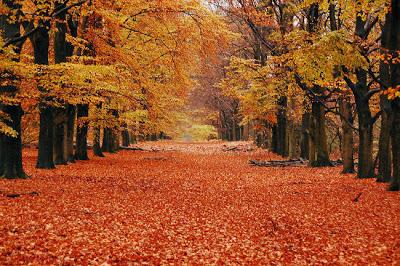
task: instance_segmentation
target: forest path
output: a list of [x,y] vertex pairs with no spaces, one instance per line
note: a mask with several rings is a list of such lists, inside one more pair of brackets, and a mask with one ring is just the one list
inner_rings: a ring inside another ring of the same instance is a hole
[[[333,263],[394,265],[400,261],[400,194],[385,192],[385,186],[370,180],[357,180],[351,175],[340,175],[340,168],[267,168],[253,167],[248,164],[249,159],[277,159],[273,154],[259,150],[247,151],[248,143],[238,143],[244,147],[243,151],[228,151],[231,144],[219,142],[195,143],[160,142],[139,144],[141,147],[162,150],[158,152],[126,151],[66,166],[61,166],[51,171],[34,169],[36,150],[24,150],[25,167],[32,178],[28,180],[10,181],[0,180],[0,265],[16,265],[31,262],[38,265],[59,264],[125,264],[129,262],[148,262],[152,264],[235,264],[258,264],[277,263],[297,265]],[[6,196],[15,193],[24,195],[12,199]]]

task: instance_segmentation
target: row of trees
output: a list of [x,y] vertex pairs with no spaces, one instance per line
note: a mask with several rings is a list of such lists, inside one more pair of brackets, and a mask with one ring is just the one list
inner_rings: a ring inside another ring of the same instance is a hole
[[[356,161],[358,178],[378,177],[378,181],[387,182],[391,181],[390,190],[399,190],[400,176],[399,138],[400,56],[400,0],[355,1],[335,0],[238,0],[234,1],[214,0],[214,6],[229,20],[232,30],[241,36],[228,51],[230,58],[224,72],[220,74],[219,88],[222,93],[214,97],[226,105],[214,105],[221,115],[219,121],[221,133],[228,132],[226,139],[245,138],[248,126],[255,129],[254,136],[259,144],[285,157],[309,159],[311,166],[331,166],[330,155],[331,146],[339,143],[344,166],[343,173],[354,173]],[[228,119],[222,116],[229,112]],[[358,145],[358,152],[353,152]]]
[[[330,150],[339,144],[344,164],[343,173],[353,173],[357,161],[357,175],[361,178],[378,177],[378,181],[391,182],[390,190],[399,190],[399,115],[400,77],[399,0],[210,0],[206,7],[199,1],[166,1],[123,0],[117,1],[85,0],[3,0],[0,10],[2,31],[0,61],[1,80],[0,89],[0,176],[12,178],[25,176],[22,166],[22,128],[26,133],[30,120],[37,121],[38,168],[53,168],[57,165],[87,159],[88,137],[93,143],[94,154],[101,157],[103,151],[114,152],[118,149],[121,137],[124,145],[128,145],[133,132],[155,139],[159,136],[174,135],[188,122],[186,113],[191,113],[199,121],[213,124],[218,130],[220,138],[231,140],[246,139],[253,135],[257,143],[283,156],[308,158],[311,166],[330,166]],[[191,103],[190,108],[184,108],[187,97]],[[193,112],[192,107],[206,109]]]
[[103,152],[114,152],[118,150],[121,137],[124,145],[129,145],[133,133],[150,136],[164,132],[170,135],[176,134],[176,127],[183,118],[182,111],[189,89],[194,86],[196,73],[201,72],[201,65],[214,60],[227,42],[231,35],[222,19],[197,1],[156,1],[134,0],[106,1],[100,0],[2,0],[0,11],[0,24],[1,30],[0,47],[0,176],[7,178],[26,178],[22,165],[22,126],[32,125],[26,119],[34,120],[38,126],[29,129],[37,132],[38,153],[37,168],[52,169],[58,164],[65,164],[88,159],[88,138],[92,139],[94,155],[103,156]]

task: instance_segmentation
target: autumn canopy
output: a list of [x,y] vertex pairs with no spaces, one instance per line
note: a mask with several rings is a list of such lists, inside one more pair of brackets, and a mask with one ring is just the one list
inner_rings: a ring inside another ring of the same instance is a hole
[[[203,142],[235,141],[233,146],[218,146],[221,153],[258,151],[247,158],[257,171],[281,168],[304,167],[321,171],[338,171],[337,178],[352,176],[353,180],[371,178],[386,184],[384,193],[400,190],[400,0],[115,0],[2,0],[0,7],[0,178],[5,182],[15,179],[35,179],[38,169],[47,169],[49,176],[64,167],[73,167],[91,159],[90,166],[95,168],[101,157],[114,158],[112,154],[120,152],[132,160],[134,152],[154,152],[164,148],[142,146],[143,142],[161,143],[161,147],[170,141]],[[262,160],[255,157],[260,152],[273,154],[274,160]],[[204,144],[204,150],[215,147]]]

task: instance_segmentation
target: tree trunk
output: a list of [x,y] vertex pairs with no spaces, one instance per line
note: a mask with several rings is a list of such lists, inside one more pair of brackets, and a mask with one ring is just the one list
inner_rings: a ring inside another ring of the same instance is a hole
[[397,100],[392,104],[393,108],[393,119],[391,136],[392,142],[393,164],[393,175],[389,188],[390,191],[399,191],[400,189],[400,104],[399,100]]
[[7,125],[17,132],[18,136],[17,137],[13,137],[2,134],[0,134],[0,177],[11,179],[20,178],[26,178],[27,176],[23,170],[22,159],[22,151],[21,128],[21,118],[23,114],[23,111],[21,107],[17,105],[18,106],[6,106],[2,108],[1,107],[2,111],[9,115],[12,121],[6,121]]
[[[89,159],[87,149],[87,138],[88,128],[87,121],[84,121],[84,123],[80,123],[77,128],[76,146],[76,150],[75,157],[78,160],[87,160]],[[87,118],[89,113],[89,107],[86,103],[82,105],[78,105],[77,112],[77,116],[78,120]]]
[[[23,170],[22,159],[22,144],[21,119],[23,112],[21,105],[6,105],[0,104],[0,110],[9,116],[11,120],[9,121],[5,121],[6,125],[12,128],[17,133],[17,137],[11,137],[7,135],[0,133],[0,177],[9,178],[26,178],[27,176]],[[0,27],[3,39],[7,41],[11,38],[20,37],[20,26],[19,22],[10,22],[8,15],[0,15]],[[14,1],[7,0],[2,3],[11,10],[15,10],[22,7]],[[11,86],[0,87],[0,92],[5,92],[13,94],[17,92],[18,88]],[[23,43],[17,43],[14,49],[15,53],[19,54]]]
[[[43,169],[50,169],[55,168],[53,153],[54,147],[54,108],[46,103],[39,103],[40,117],[39,147],[38,152],[38,159],[36,167]],[[50,23],[46,22],[43,22],[44,25],[39,27],[39,29],[31,36],[31,40],[33,45],[34,51],[34,60],[35,64],[44,65],[48,65],[49,63],[48,57],[49,47],[49,38],[48,27],[50,27]],[[52,101],[46,96],[46,91],[42,88],[38,88],[44,95],[42,101]]]
[[102,151],[100,144],[100,140],[101,130],[99,126],[95,126],[93,134],[94,134],[93,139],[93,151],[95,156],[101,157],[105,157]]
[[290,152],[289,157],[292,159],[297,159],[301,158],[301,130],[300,126],[293,122],[292,127],[292,136],[290,140]]
[[364,96],[356,96],[356,103],[358,115],[359,127],[359,140],[358,163],[358,178],[370,178],[374,177],[373,151],[373,126],[371,114],[370,109],[368,103],[363,100]]
[[310,113],[307,112],[303,114],[302,119],[302,127],[301,146],[301,150],[300,157],[304,159],[309,159],[310,149],[310,134],[309,136],[310,128],[310,121],[311,117]]
[[[71,163],[75,162],[74,145],[75,126],[76,116],[76,106],[67,103],[67,133],[66,142],[67,160]],[[74,20],[73,16],[70,16],[67,21],[70,34],[73,38],[78,36],[78,21]],[[67,42],[66,45],[66,57],[70,57],[74,55],[74,47],[71,43]]]
[[111,142],[112,144],[112,129],[108,128],[104,128],[103,136],[102,151],[105,152],[111,153],[112,151]]
[[[62,121],[60,122],[55,123],[55,127],[54,131],[55,135],[54,140],[54,161],[56,165],[66,165],[67,163],[67,155],[66,146],[67,138],[66,140],[67,133],[67,129],[66,124]],[[64,119],[63,114],[58,113],[60,112],[55,112],[58,119]]]
[[[112,136],[112,140],[111,144],[112,152],[114,153],[118,152],[118,151],[120,147],[120,133],[119,128],[116,128],[111,131]],[[112,110],[112,115],[116,118],[114,119],[118,120],[119,116],[118,110]],[[154,134],[155,140],[159,139],[158,138],[157,134]]]
[[120,134],[119,130],[114,130],[113,132],[112,130],[113,137],[112,148],[112,152],[115,153],[119,151],[120,147]]
[[[380,108],[382,112],[381,121],[381,128],[379,140],[379,150],[378,154],[379,158],[378,173],[378,182],[390,182],[392,175],[391,129],[392,127],[392,107],[387,95],[380,95]],[[390,12],[388,15],[387,13],[385,24],[382,30],[381,45],[382,46],[381,53],[384,56],[390,48],[394,49],[392,42],[393,22],[393,17]],[[391,87],[391,72],[392,66],[383,60],[381,60],[380,67],[380,78],[382,85],[384,91],[387,88]]]
[[284,97],[280,97],[278,104],[279,106],[277,118],[277,153],[283,157],[287,157],[288,155],[287,131],[287,97],[283,96]]
[[325,111],[321,103],[317,100],[312,102],[312,121],[313,127],[312,137],[313,147],[315,154],[314,156],[310,156],[310,165],[313,167],[319,167],[330,166],[332,165],[329,158],[328,144],[327,141],[325,119]]
[[53,155],[54,125],[53,108],[43,105],[45,104],[40,104],[40,124],[39,137],[38,158],[36,167],[40,169],[54,169],[55,167]]
[[122,145],[126,147],[130,146],[130,135],[128,129],[124,129],[122,132]]
[[[55,164],[67,164],[68,160],[67,147],[67,132],[68,122],[67,109],[65,105],[65,108],[54,108],[55,112],[55,139],[54,148]],[[54,34],[54,58],[56,64],[65,63],[67,60],[67,48],[66,35],[67,29],[65,21],[66,17],[65,12],[61,12],[57,17],[56,26],[56,30]],[[57,0],[55,5],[57,9],[65,8],[65,4],[58,1]]]
[[236,121],[235,114],[233,114],[232,119],[231,129],[232,135],[232,141],[236,141],[238,140],[237,131],[237,126]]
[[[396,99],[392,101],[392,106],[393,120],[391,134],[392,142],[393,164],[393,175],[389,190],[394,191],[400,191],[400,98],[396,98]],[[391,58],[399,58],[400,56],[400,9],[400,0],[391,0],[391,13],[388,14],[386,18],[386,23],[384,28],[388,31],[388,44],[382,47],[387,48],[393,57]],[[397,88],[400,84],[400,66],[398,63],[390,64],[390,84],[392,88]]]
[[[373,148],[373,121],[369,104],[369,99],[368,94],[369,90],[368,83],[368,74],[366,70],[360,68],[355,71],[357,82],[352,88],[355,99],[359,125],[359,139],[358,162],[358,178],[369,178],[374,177]],[[356,36],[365,39],[367,35],[365,31],[365,21],[359,14],[356,19]]]
[[344,174],[355,173],[354,166],[354,153],[353,148],[354,144],[353,135],[353,130],[351,126],[353,125],[353,117],[351,107],[350,97],[341,97],[339,100],[339,104],[341,116],[342,130],[342,136],[341,140],[342,144],[341,150],[342,154],[343,165],[343,169],[342,173]]
[[75,162],[74,149],[74,141],[75,129],[76,111],[76,107],[73,105],[68,104],[67,109],[67,115],[68,119],[67,124],[67,140],[66,147],[68,162],[72,162],[71,163]]
[[243,139],[244,141],[248,141],[250,139],[249,136],[249,130],[250,124],[249,122],[245,124],[243,128]]
[[278,153],[278,142],[277,125],[273,125],[275,126],[272,126],[272,134],[271,147],[271,151],[275,153]]
[[379,150],[378,154],[379,158],[378,173],[378,177],[377,182],[389,182],[392,176],[392,169],[391,138],[390,136],[391,126],[393,122],[392,119],[392,115],[391,111],[390,104],[387,99],[387,95],[382,95],[380,100],[381,102],[381,109],[382,113],[381,118],[381,129],[379,139]]

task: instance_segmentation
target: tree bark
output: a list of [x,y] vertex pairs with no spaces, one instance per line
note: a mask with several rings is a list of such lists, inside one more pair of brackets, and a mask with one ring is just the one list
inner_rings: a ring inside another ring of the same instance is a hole
[[351,126],[353,123],[353,117],[351,107],[350,97],[343,96],[339,100],[339,106],[341,115],[342,131],[342,146],[341,148],[343,164],[343,169],[342,173],[344,174],[355,173],[354,164],[354,153],[353,149],[354,143],[353,134],[353,130]]
[[76,110],[76,106],[68,104],[67,107],[67,133],[67,142],[66,147],[68,162],[72,163],[75,162],[74,149],[74,140],[75,130]]
[[103,153],[101,148],[100,141],[101,130],[99,126],[95,126],[93,134],[94,134],[93,139],[93,151],[95,156],[100,157],[105,157]]
[[67,126],[64,119],[65,117],[66,119],[65,114],[59,112],[63,112],[62,110],[54,108],[55,118],[55,124],[54,135],[55,133],[54,142],[54,161],[56,165],[66,165],[67,163],[67,153],[66,148],[67,138],[66,140],[67,132]]
[[[55,163],[56,165],[63,164],[67,164],[68,160],[67,148],[67,143],[68,113],[67,106],[64,108],[54,108],[55,124],[55,140],[54,149]],[[56,26],[56,30],[54,34],[54,58],[56,64],[65,63],[67,60],[67,49],[66,34],[67,30],[66,21],[66,13],[62,12],[57,17]],[[57,9],[63,9],[67,4],[57,1],[56,1],[55,5]]]
[[54,169],[55,167],[53,155],[54,125],[53,108],[49,107],[44,104],[40,104],[40,120],[39,141],[38,158],[37,162],[36,167],[40,169]]
[[[85,123],[80,123],[77,127],[76,147],[76,151],[75,156],[76,160],[87,160],[89,159],[87,149],[87,138],[88,128],[87,121],[83,122]],[[78,120],[88,118],[89,110],[89,106],[86,104],[79,104],[77,108],[77,116]]]
[[310,149],[310,134],[309,136],[310,128],[310,121],[311,117],[310,113],[307,112],[303,114],[302,119],[302,127],[301,146],[301,152],[300,157],[304,159],[309,159]]
[[102,151],[105,152],[111,153],[112,151],[111,145],[112,141],[112,129],[110,128],[104,128],[103,139],[102,147]]
[[[393,174],[391,182],[389,188],[390,191],[399,191],[400,189],[400,101],[396,100],[393,104],[392,102],[393,110],[393,120],[391,136],[392,143],[393,165]],[[400,8],[400,6],[397,7]],[[400,20],[397,21],[400,22]],[[397,1],[392,1],[395,2]]]
[[9,115],[12,120],[5,123],[18,133],[18,137],[13,137],[2,134],[0,134],[0,177],[9,179],[22,178],[26,178],[27,176],[23,170],[22,159],[22,151],[21,128],[21,119],[23,112],[23,111],[20,105],[15,106],[3,106],[2,111]]
[[[358,162],[358,178],[370,178],[374,177],[373,148],[373,121],[369,104],[368,91],[369,93],[368,81],[367,77],[368,75],[366,70],[359,68],[361,69],[356,69],[355,73],[357,78],[357,82],[352,89],[355,97],[356,107],[359,124],[359,139]],[[367,39],[367,34],[365,31],[365,25],[366,23],[360,14],[358,14],[356,20],[356,30],[355,34],[362,39]]]
[[[7,135],[0,133],[0,177],[13,179],[20,178],[26,178],[27,176],[23,170],[22,159],[22,143],[21,120],[23,113],[22,108],[20,104],[14,105],[10,105],[0,104],[1,111],[8,115],[11,120],[9,121],[5,121],[6,125],[12,128],[17,133],[17,137],[11,137]],[[3,39],[7,41],[11,38],[20,37],[20,25],[18,21],[10,21],[8,15],[0,15],[0,27]],[[12,10],[17,10],[22,7],[14,1],[6,0],[2,3]],[[0,92],[6,92],[12,94],[17,92],[19,88],[12,86],[0,87]],[[14,49],[15,53],[19,54],[23,43],[18,43]]]
[[[374,177],[373,151],[373,125],[371,113],[369,105],[368,100],[365,100],[365,93],[360,94],[356,94],[356,106],[358,115],[359,127],[359,139],[358,162],[358,178],[369,178]],[[359,70],[363,72],[363,70]]]
[[392,119],[391,107],[386,95],[382,95],[380,100],[381,102],[381,109],[382,113],[381,118],[381,129],[379,139],[379,150],[378,154],[379,158],[378,171],[378,176],[377,181],[380,182],[386,182],[384,183],[390,182],[392,175],[392,165],[391,142],[391,126],[393,122]]
[[124,129],[122,132],[122,145],[126,147],[130,146],[130,135],[128,129]]
[[[389,189],[392,191],[400,191],[400,99],[396,98],[391,103],[393,116],[393,120],[391,132],[393,163],[393,174]],[[396,58],[400,57],[400,9],[400,0],[391,0],[391,12],[386,17],[386,22],[384,28],[387,33],[387,44],[382,47],[387,48],[388,52],[394,57],[391,58]],[[397,63],[390,63],[390,87],[397,88],[400,86],[400,65]]]
[[277,153],[283,157],[287,157],[288,155],[287,131],[287,98],[288,97],[284,96],[280,98],[278,104],[279,106],[277,118]]
[[[51,169],[55,168],[53,153],[54,147],[54,108],[46,103],[43,102],[39,104],[40,116],[39,148],[38,151],[38,160],[36,166],[37,168],[46,169]],[[34,60],[35,64],[44,65],[48,65],[49,63],[48,57],[49,47],[49,38],[48,27],[50,27],[50,22],[42,22],[42,26],[39,26],[39,29],[31,36],[31,40],[33,45],[34,51]],[[38,89],[45,95],[46,91],[42,88]],[[44,97],[44,101],[53,99],[46,99],[47,96],[43,96]]]
[[[75,162],[74,145],[75,126],[76,116],[76,106],[69,104],[67,104],[67,137],[66,144],[67,158],[68,162],[72,163]],[[74,20],[72,16],[70,16],[67,21],[70,34],[73,38],[78,36],[78,21]],[[66,57],[70,57],[74,55],[74,47],[71,43],[67,42],[66,45]]]
[[322,105],[319,100],[315,100],[312,104],[312,142],[313,148],[309,151],[316,153],[310,157],[310,165],[313,167],[318,167],[331,166],[331,163],[329,157],[328,145],[327,141],[325,119],[325,111]]
[[275,153],[278,153],[278,142],[277,125],[273,125],[275,126],[272,126],[272,134],[271,147],[271,151]]
[[301,143],[300,145],[301,139],[301,130],[297,124],[293,121],[289,121],[289,132],[288,136],[289,150],[289,158],[292,159],[298,159],[300,158],[301,150]]

